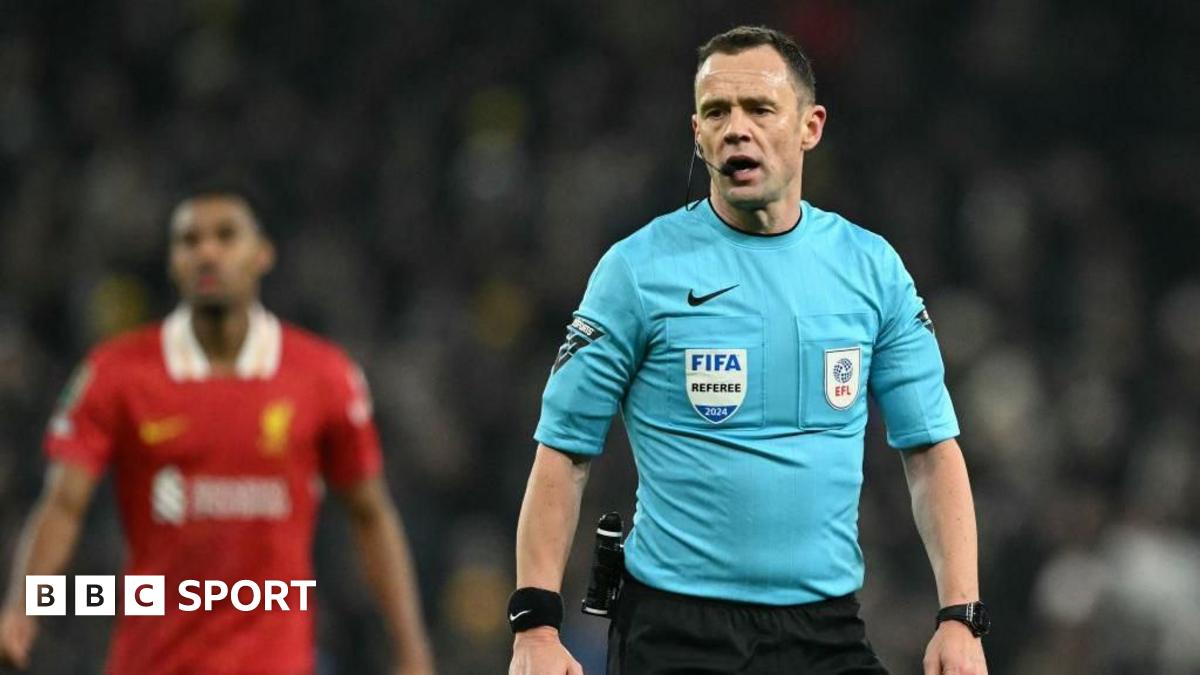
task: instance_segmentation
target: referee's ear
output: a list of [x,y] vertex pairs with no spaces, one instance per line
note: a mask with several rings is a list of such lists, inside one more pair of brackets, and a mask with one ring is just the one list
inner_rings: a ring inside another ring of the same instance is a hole
[[819,143],[823,135],[823,130],[827,117],[827,109],[822,105],[813,103],[802,107],[801,114],[801,149],[806,152],[815,148]]

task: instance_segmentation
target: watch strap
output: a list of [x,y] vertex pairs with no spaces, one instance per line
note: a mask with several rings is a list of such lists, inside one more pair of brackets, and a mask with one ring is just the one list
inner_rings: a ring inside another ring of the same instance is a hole
[[990,620],[986,613],[986,609],[982,602],[972,602],[963,604],[948,606],[939,610],[936,617],[936,626],[947,620],[957,621],[967,626],[975,637],[980,637],[986,634],[990,629]]

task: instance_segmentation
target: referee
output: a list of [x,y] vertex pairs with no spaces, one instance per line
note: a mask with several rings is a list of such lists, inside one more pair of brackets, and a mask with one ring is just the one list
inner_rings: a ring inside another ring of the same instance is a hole
[[591,458],[600,453],[614,413],[621,408],[638,469],[637,512],[626,545],[626,579],[610,626],[609,674],[708,673],[886,673],[867,641],[854,593],[863,586],[864,562],[856,537],[868,388],[883,411],[890,444],[901,451],[918,527],[935,573],[940,606],[924,661],[925,675],[987,673],[981,642],[989,622],[978,592],[975,514],[955,418],[931,321],[900,258],[883,238],[802,200],[802,160],[820,141],[827,110],[816,103],[811,64],[794,41],[776,30],[743,26],[714,37],[700,49],[692,124],[698,157],[709,167],[711,197],[656,219],[610,249],[596,266],[549,378],[535,437],[539,443],[517,528],[517,588],[508,608],[515,639],[510,674],[553,675],[583,672],[558,639],[563,603],[558,595]]

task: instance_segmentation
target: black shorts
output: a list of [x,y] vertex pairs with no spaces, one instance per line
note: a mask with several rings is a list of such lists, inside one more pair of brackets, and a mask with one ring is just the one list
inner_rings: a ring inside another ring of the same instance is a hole
[[646,586],[627,576],[610,625],[607,675],[704,675],[708,674],[875,675],[888,673],[866,640],[864,622],[858,616],[859,604],[853,594],[808,604],[788,606],[769,606],[708,599],[666,592]]

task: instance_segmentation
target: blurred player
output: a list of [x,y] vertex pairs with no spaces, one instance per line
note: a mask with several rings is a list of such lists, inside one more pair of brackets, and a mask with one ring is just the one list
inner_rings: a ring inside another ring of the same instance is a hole
[[170,274],[184,301],[165,321],[102,344],[87,357],[68,386],[51,421],[44,445],[51,462],[42,496],[23,530],[0,623],[0,661],[26,668],[36,633],[35,619],[25,616],[24,575],[62,573],[69,563],[90,498],[103,472],[111,467],[129,554],[124,574],[166,575],[166,616],[119,616],[108,659],[109,673],[309,673],[314,669],[313,613],[299,611],[296,593],[287,600],[292,611],[238,611],[227,601],[214,603],[212,612],[179,612],[176,588],[182,579],[237,581],[311,579],[313,533],[324,481],[345,501],[361,559],[394,643],[394,672],[414,675],[433,672],[407,540],[381,475],[381,458],[368,390],[361,372],[337,346],[279,320],[258,303],[260,279],[274,265],[274,250],[247,195],[235,188],[194,192],[175,207],[170,224]]

